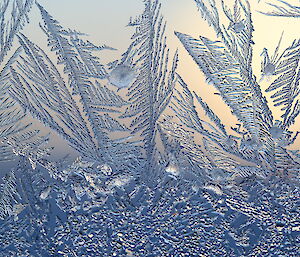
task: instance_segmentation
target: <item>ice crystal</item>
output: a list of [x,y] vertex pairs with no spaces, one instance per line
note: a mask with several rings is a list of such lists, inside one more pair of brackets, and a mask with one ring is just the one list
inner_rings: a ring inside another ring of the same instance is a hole
[[[295,41],[280,54],[281,37],[271,57],[266,47],[262,54],[261,78],[258,82],[252,64],[254,53],[252,10],[248,0],[236,0],[231,4],[222,0],[194,0],[202,17],[215,32],[216,38],[212,40],[203,35],[196,38],[182,32],[175,32],[176,37],[207,79],[208,86],[213,85],[239,122],[230,128],[202,97],[192,90],[184,76],[176,71],[179,60],[177,51],[171,56],[166,35],[166,25],[158,0],[144,0],[144,11],[139,17],[130,19],[128,26],[135,28],[130,45],[120,58],[105,65],[95,52],[106,50],[108,54],[113,48],[106,45],[98,46],[87,40],[85,34],[72,29],[66,29],[38,2],[34,6],[41,14],[41,29],[46,35],[49,48],[43,49],[21,30],[26,24],[33,1],[5,0],[0,5],[0,63],[4,63],[0,75],[0,152],[1,160],[16,159],[15,167],[7,171],[0,184],[0,256],[248,256],[298,256],[300,251],[300,195],[299,186],[300,152],[290,147],[298,136],[291,128],[299,114],[299,39]],[[40,122],[62,138],[77,154],[76,158],[67,157],[57,160],[48,157],[53,149],[49,144],[52,135],[43,135],[24,121],[26,115],[31,115],[34,122]],[[281,0],[269,4],[274,11],[262,13],[273,16],[298,17],[298,7]],[[260,84],[265,76],[270,84],[264,93]],[[282,115],[275,119],[272,112],[277,107]],[[267,100],[267,96],[274,100],[274,108]],[[12,18],[7,20],[9,7]],[[11,50],[14,39],[17,47]]]
[[119,88],[119,89],[128,87],[133,80],[135,76],[134,71],[130,66],[122,65],[118,65],[117,67],[113,69],[109,75],[109,81],[114,85]]

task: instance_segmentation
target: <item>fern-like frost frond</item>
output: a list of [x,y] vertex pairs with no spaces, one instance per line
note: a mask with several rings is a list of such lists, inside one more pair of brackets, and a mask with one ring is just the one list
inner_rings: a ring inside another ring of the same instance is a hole
[[132,133],[140,132],[145,146],[146,153],[146,157],[148,161],[147,172],[153,168],[156,149],[155,145],[158,132],[157,124],[161,115],[170,102],[173,91],[175,80],[175,74],[178,58],[176,52],[170,68],[169,61],[169,50],[167,46],[165,34],[166,25],[160,13],[161,6],[158,1],[146,0],[145,5],[144,13],[136,19],[130,21],[129,25],[137,28],[132,38],[132,42],[127,51],[123,54],[123,58],[120,60],[119,65],[126,64],[136,71],[136,77],[129,88],[128,93],[130,105],[122,116],[124,118],[132,117],[131,127],[134,128]]
[[280,0],[276,0],[282,5],[277,4],[273,3],[275,4],[269,2],[268,5],[274,8],[273,9],[271,12],[265,12],[261,11],[259,12],[268,16],[290,17],[296,18],[300,17],[300,7],[291,4],[286,1]]

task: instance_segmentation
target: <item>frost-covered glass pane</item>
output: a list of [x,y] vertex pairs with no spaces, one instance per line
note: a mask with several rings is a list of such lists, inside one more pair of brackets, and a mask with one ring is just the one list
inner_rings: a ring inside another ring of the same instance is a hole
[[177,256],[300,256],[300,185],[299,120],[300,42],[297,34],[300,11],[299,1],[264,0],[127,0],[86,1],[60,0],[0,0],[0,252],[0,256]]

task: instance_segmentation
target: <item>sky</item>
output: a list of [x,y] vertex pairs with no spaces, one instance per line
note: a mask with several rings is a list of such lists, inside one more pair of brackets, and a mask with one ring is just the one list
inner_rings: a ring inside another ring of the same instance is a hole
[[[117,49],[117,51],[102,51],[99,56],[104,64],[120,57],[121,53],[125,51],[130,43],[130,38],[133,32],[132,27],[126,27],[130,18],[140,14],[143,10],[143,0],[40,0],[38,1],[63,27],[74,29],[88,34],[88,40],[97,45],[101,45],[105,44]],[[222,102],[221,97],[213,93],[217,92],[212,85],[207,84],[203,75],[174,34],[174,31],[182,32],[190,35],[196,38],[200,36],[205,36],[211,39],[216,39],[213,31],[201,17],[193,0],[161,0],[162,6],[162,12],[167,22],[168,46],[174,54],[175,49],[179,49],[179,65],[178,72],[184,79],[192,90],[201,96],[228,126],[234,125],[237,121],[232,115],[229,108]],[[250,0],[253,12],[254,32],[254,45],[253,68],[256,75],[260,78],[260,63],[262,59],[260,55],[264,47],[270,50],[271,55],[276,47],[283,30],[284,34],[281,47],[281,51],[293,42],[292,41],[299,36],[299,30],[300,20],[292,20],[285,18],[269,17],[261,14],[257,11],[266,11],[270,9],[264,0],[259,1],[255,0]],[[41,20],[38,9],[34,6],[30,14],[31,23],[25,27],[24,33],[29,38],[43,48],[47,48],[46,38],[39,27]],[[66,149],[65,143],[58,137],[54,137],[54,142],[58,147],[57,154],[61,155]],[[262,91],[268,86],[268,80],[261,83]],[[294,127],[294,130],[300,129],[300,120],[298,119]],[[280,113],[273,109],[275,116],[279,117]],[[300,140],[297,140],[296,146],[300,146]],[[232,2],[232,0],[225,0],[226,4]],[[289,1],[289,3],[298,3],[298,1]],[[218,4],[220,0],[215,0]],[[44,126],[36,125],[42,128]]]
[[[119,50],[117,51],[107,51],[101,52],[100,56],[103,63],[111,61],[119,57],[121,53],[125,51],[130,43],[130,37],[133,32],[133,28],[126,26],[130,18],[140,14],[143,10],[143,0],[83,0],[39,0],[40,4],[56,19],[65,27],[75,29],[85,33],[89,34],[88,39],[94,43],[100,45],[106,44]],[[197,92],[213,106],[219,114],[227,119],[229,118],[228,113],[224,113],[224,106],[221,102],[219,96],[213,94],[215,90],[212,85],[207,85],[203,76],[194,62],[174,35],[174,31],[182,32],[190,35],[196,38],[200,36],[205,36],[215,40],[215,35],[213,31],[201,17],[194,0],[161,0],[162,6],[162,12],[167,22],[167,32],[169,48],[174,52],[178,47],[179,53],[179,72],[184,78],[188,82],[189,86]],[[270,10],[270,7],[264,1],[250,0],[253,15],[254,29],[254,45],[253,68],[256,75],[260,77],[261,62],[262,58],[260,55],[265,46],[272,54],[278,42],[283,30],[284,34],[281,46],[281,51],[293,42],[297,35],[297,29],[300,24],[300,20],[292,20],[285,18],[269,17],[257,12]],[[45,46],[45,37],[41,32],[38,26],[38,22],[40,22],[40,14],[35,6],[31,13],[31,23],[26,29],[26,33],[38,43]],[[260,84],[264,90],[267,85],[267,81]],[[299,2],[290,0],[289,3],[295,2],[296,5]],[[232,0],[224,1],[229,4]],[[217,4],[221,0],[216,0]]]

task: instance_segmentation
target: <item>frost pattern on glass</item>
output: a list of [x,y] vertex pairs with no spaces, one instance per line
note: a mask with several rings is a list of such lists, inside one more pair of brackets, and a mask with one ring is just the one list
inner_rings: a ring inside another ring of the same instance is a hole
[[[281,44],[284,40],[284,34],[280,37],[272,56],[265,47],[261,54],[261,74],[254,74],[252,62],[253,56],[253,24],[250,3],[246,0],[236,0],[231,3],[220,0],[194,0],[201,16],[215,32],[217,39],[212,40],[203,35],[196,38],[183,32],[174,32],[181,44],[239,121],[235,126],[228,127],[201,95],[192,91],[183,75],[178,73],[177,66],[182,61],[176,49],[169,50],[166,35],[166,23],[161,13],[161,4],[156,0],[144,0],[144,11],[139,17],[130,19],[128,26],[135,28],[129,46],[120,58],[108,64],[103,64],[96,52],[117,50],[107,45],[98,46],[87,40],[84,33],[64,27],[39,3],[27,0],[4,0],[0,5],[0,61],[2,65],[0,73],[0,161],[14,160],[16,166],[7,170],[0,183],[0,256],[241,256],[300,256],[300,197],[299,186],[300,152],[291,147],[299,134],[291,129],[299,114],[299,39],[282,51]],[[40,27],[47,37],[48,48],[43,49],[22,31],[30,16],[31,6],[41,13]],[[299,17],[299,7],[280,0],[268,3],[272,12],[260,12],[270,16]],[[53,160],[50,154],[56,150],[50,143],[53,134],[59,135],[78,154],[75,159],[67,155]],[[34,122],[45,125],[52,134],[47,134],[34,128]],[[272,111],[278,107],[283,116],[275,120]],[[260,83],[265,80],[270,83],[264,93]],[[25,120],[28,114],[33,118],[33,125]],[[272,98],[274,107],[267,100],[266,96]]]

